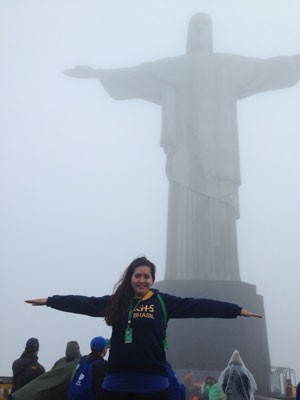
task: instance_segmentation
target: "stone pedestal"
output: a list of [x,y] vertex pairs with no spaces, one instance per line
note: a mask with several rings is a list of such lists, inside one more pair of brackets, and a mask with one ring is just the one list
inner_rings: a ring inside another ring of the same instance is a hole
[[[249,318],[238,317],[237,319],[186,319],[170,320],[168,324],[168,335],[169,349],[167,353],[167,359],[172,364],[174,369],[213,371],[220,372],[227,366],[229,358],[234,350],[238,350],[246,366],[253,374],[258,386],[258,392],[263,393],[269,392],[269,382],[271,368],[265,319]],[[156,281],[155,287],[161,291],[183,297],[210,298],[235,303],[247,309],[264,315],[264,306],[262,296],[256,294],[256,289],[255,285],[237,281],[197,281],[175,280]]]

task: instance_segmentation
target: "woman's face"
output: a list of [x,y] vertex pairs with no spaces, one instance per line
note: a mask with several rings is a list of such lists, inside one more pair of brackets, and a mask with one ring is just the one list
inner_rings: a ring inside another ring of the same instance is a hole
[[135,270],[131,277],[131,285],[133,289],[136,298],[143,298],[149,290],[153,284],[153,281],[151,273],[150,267],[146,266],[140,266],[135,269]]

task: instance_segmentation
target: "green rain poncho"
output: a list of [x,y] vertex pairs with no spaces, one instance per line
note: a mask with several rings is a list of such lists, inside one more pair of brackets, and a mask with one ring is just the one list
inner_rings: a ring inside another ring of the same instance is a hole
[[221,388],[219,387],[218,383],[216,383],[212,385],[209,391],[209,400],[218,400],[225,399],[225,395]]
[[81,358],[79,346],[76,341],[67,342],[66,352],[66,356],[57,360],[52,369],[30,382],[12,395],[13,400],[67,400],[67,394],[70,381],[74,370]]

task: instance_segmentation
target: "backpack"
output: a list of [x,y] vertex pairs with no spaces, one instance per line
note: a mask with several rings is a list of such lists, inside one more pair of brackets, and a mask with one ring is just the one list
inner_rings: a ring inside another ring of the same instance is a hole
[[69,386],[68,393],[68,400],[94,400],[93,385],[93,366],[98,360],[98,359],[88,362],[87,356],[83,356],[80,362],[76,368]]
[[[167,361],[166,365],[167,375],[169,382],[169,400],[182,400],[186,399],[186,389],[184,384],[180,381],[179,380],[174,371],[171,365]],[[168,319],[166,307],[163,299],[159,293],[157,293],[157,296],[159,300],[162,307],[163,312],[165,329],[164,336],[164,349],[167,350],[168,348],[168,343],[166,330],[167,330]]]
[[167,350],[168,348],[167,332],[166,334],[167,329],[168,319],[166,307],[163,299],[159,293],[157,293],[157,297],[159,300],[161,304],[163,312],[164,320],[165,329],[164,336],[164,342],[163,340],[164,345],[164,349]]

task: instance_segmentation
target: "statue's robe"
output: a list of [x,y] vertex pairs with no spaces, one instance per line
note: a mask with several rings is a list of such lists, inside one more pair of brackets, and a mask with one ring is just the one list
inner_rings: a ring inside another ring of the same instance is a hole
[[237,118],[237,100],[261,92],[294,86],[300,78],[300,55],[265,59],[251,58],[227,54],[208,53],[199,55],[189,54],[177,57],[163,59],[134,67],[110,70],[99,70],[99,79],[106,90],[115,99],[121,100],[138,98],[161,105],[162,118],[161,144],[166,154],[166,172],[169,183],[168,223],[167,240],[166,279],[240,280],[236,232],[236,220],[239,216],[238,189],[240,182],[240,169]]

